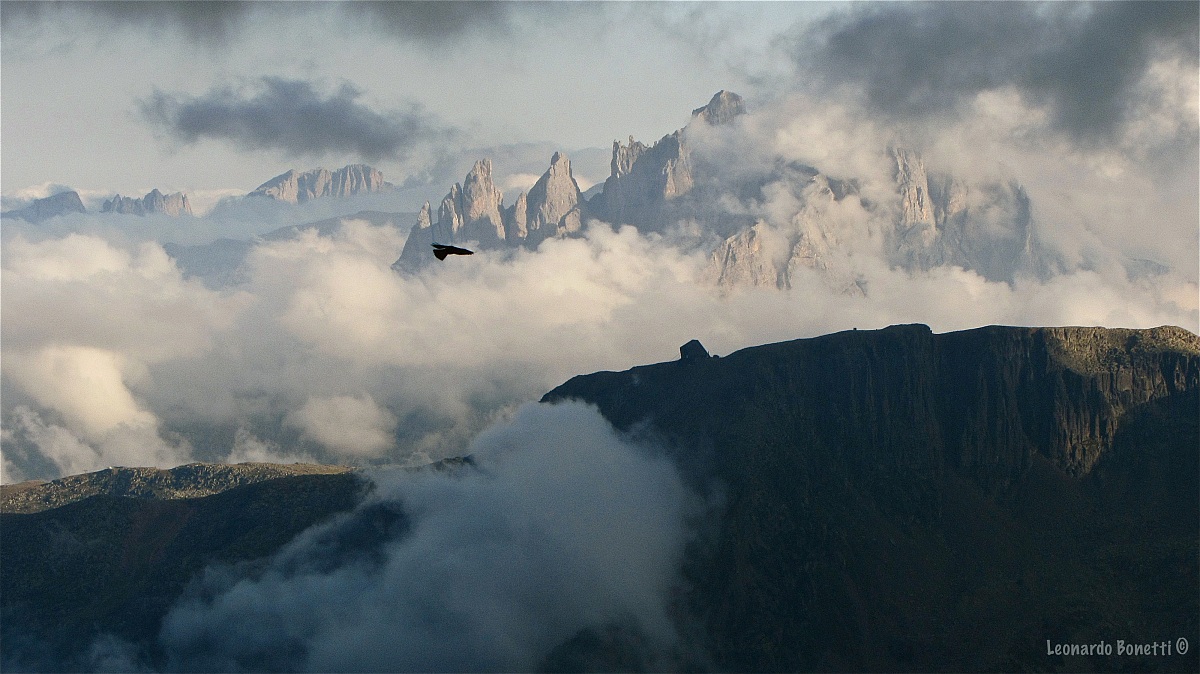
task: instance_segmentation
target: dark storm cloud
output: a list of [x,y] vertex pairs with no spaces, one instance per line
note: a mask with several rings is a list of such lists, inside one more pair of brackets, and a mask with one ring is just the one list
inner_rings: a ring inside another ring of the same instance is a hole
[[423,42],[433,42],[448,38],[456,38],[469,33],[499,36],[509,34],[512,28],[511,22],[514,9],[519,7],[519,3],[505,2],[350,2],[337,5],[341,12],[350,19],[361,21],[373,30],[408,40]]
[[333,93],[324,97],[311,82],[264,76],[251,92],[219,87],[197,98],[155,90],[149,98],[140,102],[140,112],[146,120],[165,129],[177,139],[189,143],[205,139],[223,140],[247,149],[273,149],[297,156],[318,156],[329,153],[353,153],[367,160],[405,157],[417,144],[450,133],[415,106],[405,111],[376,111],[359,101],[362,92],[346,83]]
[[28,29],[44,21],[59,20],[75,24],[81,21],[93,25],[100,23],[107,29],[123,26],[140,27],[156,31],[171,28],[178,29],[195,42],[217,45],[225,43],[240,27],[252,11],[264,10],[274,3],[260,3],[224,1],[166,2],[42,2],[6,1],[0,4],[0,16],[6,36],[11,31]]
[[858,6],[848,13],[836,15],[807,28],[793,44],[796,62],[828,85],[859,85],[873,110],[904,119],[952,112],[980,92],[1014,85],[1029,102],[1047,106],[1056,127],[1079,140],[1105,140],[1117,131],[1137,98],[1139,82],[1156,56],[1172,51],[1195,63],[1197,59],[1198,5],[1190,2],[1034,3],[931,3]]
[[4,31],[30,29],[43,22],[58,21],[74,26],[101,25],[108,29],[122,26],[137,27],[154,31],[177,29],[194,42],[221,46],[241,32],[252,18],[265,18],[274,22],[291,17],[330,12],[355,30],[364,29],[408,42],[429,45],[467,36],[502,37],[513,34],[518,14],[534,11],[540,20],[566,13],[551,3],[481,2],[234,2],[183,1],[167,2],[128,1],[108,2],[33,2],[4,0],[2,12]]

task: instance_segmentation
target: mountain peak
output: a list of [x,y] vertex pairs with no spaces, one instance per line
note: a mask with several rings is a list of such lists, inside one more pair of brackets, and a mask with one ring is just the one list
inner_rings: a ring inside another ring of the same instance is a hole
[[102,207],[102,213],[113,213],[132,214],[141,216],[159,213],[174,216],[189,215],[193,214],[186,195],[182,191],[166,195],[156,188],[140,199],[129,197],[124,197],[118,194],[112,199],[105,201]]
[[259,186],[248,196],[263,196],[293,204],[305,202],[312,199],[330,196],[337,197],[346,197],[392,189],[393,185],[385,181],[381,172],[371,166],[363,164],[351,164],[332,172],[321,167],[301,173],[292,168]]
[[744,99],[736,93],[722,90],[715,94],[707,105],[693,110],[692,115],[712,125],[719,125],[728,123],[738,116],[746,113]]
[[45,220],[70,213],[83,213],[87,212],[79,195],[76,191],[68,190],[35,200],[24,208],[3,212],[3,217],[19,218],[31,223],[39,223]]

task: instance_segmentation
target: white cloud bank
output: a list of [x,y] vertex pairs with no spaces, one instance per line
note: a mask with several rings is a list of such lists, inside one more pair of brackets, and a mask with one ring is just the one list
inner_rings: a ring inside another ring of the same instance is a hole
[[[552,648],[586,628],[616,624],[636,626],[648,655],[662,657],[677,644],[667,605],[687,538],[686,519],[696,505],[668,460],[620,439],[595,409],[572,402],[560,405],[525,404],[512,419],[479,435],[467,449],[477,462],[458,471],[375,472],[378,489],[354,512],[307,531],[278,553],[263,573],[244,578],[232,569],[210,569],[192,596],[179,602],[165,619],[160,640],[172,669],[223,671],[282,669],[297,671],[533,671]],[[354,536],[364,526],[377,534],[371,537]]]
[[247,262],[248,281],[235,289],[211,290],[182,276],[156,243],[123,243],[80,234],[34,242],[19,237],[6,243],[3,272],[3,354],[6,476],[45,477],[114,465],[168,465],[193,459],[226,460],[246,455],[253,437],[258,455],[349,462],[407,463],[460,454],[478,430],[575,374],[674,359],[680,344],[697,337],[714,353],[853,327],[874,328],[902,322],[924,322],[941,332],[988,324],[1150,326],[1173,323],[1197,330],[1197,285],[1175,274],[1130,281],[1121,270],[1079,271],[1042,281],[996,283],[953,266],[908,273],[867,257],[854,260],[868,287],[866,298],[841,295],[816,273],[800,270],[789,291],[744,289],[722,294],[698,281],[706,256],[677,249],[661,238],[595,223],[581,239],[546,241],[536,252],[490,253],[452,259],[409,277],[390,270],[405,236],[399,229],[348,221],[337,233],[258,244]]

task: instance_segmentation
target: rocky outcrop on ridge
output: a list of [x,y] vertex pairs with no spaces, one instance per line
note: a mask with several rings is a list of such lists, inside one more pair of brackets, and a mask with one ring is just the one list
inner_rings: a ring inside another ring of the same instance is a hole
[[85,213],[86,209],[78,193],[74,191],[65,191],[43,198],[34,200],[31,204],[23,208],[11,210],[0,214],[2,218],[18,218],[36,224],[53,218],[71,213]]
[[124,197],[118,194],[111,199],[104,202],[101,210],[105,213],[111,213],[130,214],[142,216],[152,214],[163,214],[172,216],[193,215],[187,196],[181,192],[165,195],[157,189],[153,190],[142,198]]
[[369,166],[360,163],[343,167],[332,172],[323,168],[302,172],[290,170],[264,183],[249,194],[249,196],[261,196],[292,204],[302,203],[312,199],[327,197],[346,197],[392,189],[392,184],[385,181],[381,172]]
[[[726,420],[731,424],[741,405],[780,386],[787,387],[789,404],[826,410],[810,420],[781,417],[777,421],[804,424],[806,433],[829,434],[825,441],[867,452],[884,462],[911,461],[934,468],[953,466],[970,472],[985,486],[1006,484],[1028,467],[1035,452],[1071,476],[1087,474],[1110,448],[1122,418],[1130,410],[1162,398],[1200,388],[1200,337],[1173,325],[1145,330],[1078,327],[1050,328],[991,327],[934,335],[926,326],[898,326],[879,331],[857,331],[745,349],[707,364],[706,374],[694,381],[669,363],[642,367],[620,374],[604,373],[577,377],[546,395],[545,401],[573,397],[594,403],[620,429],[646,419],[686,429],[689,434],[717,433]],[[856,439],[853,417],[862,413],[899,434],[889,438],[874,432]],[[686,414],[686,410],[707,410],[701,417],[687,419],[657,416],[664,409]],[[665,402],[664,396],[682,396],[674,403]]]

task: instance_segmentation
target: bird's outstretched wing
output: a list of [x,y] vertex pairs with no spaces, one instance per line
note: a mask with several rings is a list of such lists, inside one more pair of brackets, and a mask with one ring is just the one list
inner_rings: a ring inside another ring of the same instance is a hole
[[474,255],[473,251],[464,248],[436,243],[432,243],[433,253],[438,260],[443,260],[449,255]]

